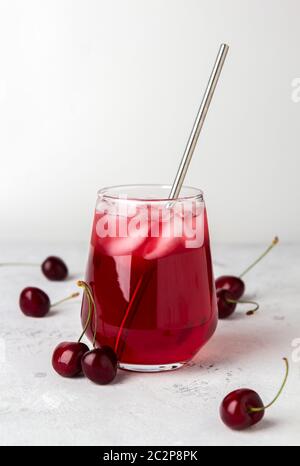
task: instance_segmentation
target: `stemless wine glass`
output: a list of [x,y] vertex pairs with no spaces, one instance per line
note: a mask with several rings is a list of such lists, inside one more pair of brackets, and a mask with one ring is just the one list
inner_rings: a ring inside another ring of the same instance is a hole
[[[100,346],[108,345],[116,351],[121,369],[152,372],[179,368],[190,360],[214,333],[217,323],[217,310],[206,211],[202,192],[196,188],[183,187],[179,198],[173,201],[167,199],[172,186],[160,185],[125,185],[102,189],[98,192],[86,276],[86,280],[92,291],[96,307],[96,312],[87,329],[87,336],[92,340],[95,333],[96,344]],[[82,312],[82,325],[86,323],[88,315],[88,301],[83,297]]]

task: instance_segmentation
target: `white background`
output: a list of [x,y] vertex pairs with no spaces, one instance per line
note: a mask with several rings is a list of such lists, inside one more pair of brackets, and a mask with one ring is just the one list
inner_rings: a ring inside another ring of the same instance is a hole
[[292,101],[292,81],[300,75],[300,1],[295,0],[38,0],[0,0],[0,215],[1,221],[0,238],[31,240],[88,240],[97,188],[112,184],[142,182],[170,183],[173,179],[195,116],[220,43],[227,42],[231,49],[187,178],[187,183],[205,189],[212,236],[215,241],[236,242],[268,242],[276,232],[285,241],[296,241],[300,235],[299,140],[300,104]]

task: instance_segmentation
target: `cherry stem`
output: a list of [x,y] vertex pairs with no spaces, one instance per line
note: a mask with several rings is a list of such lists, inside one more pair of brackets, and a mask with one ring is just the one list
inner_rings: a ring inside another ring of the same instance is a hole
[[10,262],[8,263],[0,263],[0,266],[33,266],[31,267],[36,266],[40,266],[41,264],[34,263],[30,263],[14,262]]
[[229,299],[229,298],[225,300],[229,303],[236,304],[253,304],[255,307],[252,309],[246,312],[246,315],[250,316],[254,314],[259,308],[259,304],[257,302],[248,300],[237,300]]
[[271,402],[267,405],[261,408],[255,408],[250,407],[249,409],[250,413],[257,413],[265,410],[269,408],[277,401],[281,394],[282,393],[287,381],[289,373],[289,362],[287,358],[283,358],[284,361],[286,366],[286,370],[284,379],[282,384],[276,396],[273,400],[272,402]]
[[271,244],[256,260],[240,274],[239,278],[241,278],[246,274],[257,264],[268,254],[279,241],[279,238],[276,236],[273,240]]
[[126,322],[132,307],[134,304],[135,300],[143,281],[143,275],[142,275],[139,280],[131,298],[126,309],[120,325],[115,343],[114,350],[117,355],[118,353],[118,349],[121,336],[122,333]]
[[90,323],[92,316],[93,313],[94,317],[94,325],[93,340],[92,345],[93,343],[93,347],[95,347],[97,324],[96,307],[92,292],[89,285],[85,282],[81,280],[77,282],[77,285],[83,288],[86,294],[88,302],[88,316],[83,330],[78,340],[78,342],[80,342],[86,332],[87,329]]
[[76,292],[74,293],[73,293],[69,296],[50,305],[51,308],[56,306],[68,300],[78,297],[80,294],[81,293]]

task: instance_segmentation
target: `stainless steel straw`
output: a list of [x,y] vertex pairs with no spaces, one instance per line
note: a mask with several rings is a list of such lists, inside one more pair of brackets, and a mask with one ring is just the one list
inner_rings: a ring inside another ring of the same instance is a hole
[[198,138],[200,133],[208,111],[213,95],[225,61],[229,46],[225,44],[221,44],[213,69],[210,77],[197,115],[190,135],[178,170],[169,195],[169,199],[174,199],[178,198],[182,186],[197,143]]
[[[186,173],[188,168],[201,130],[210,104],[225,60],[229,48],[227,44],[222,44],[221,46],[204,95],[194,124],[188,141],[175,179],[168,199],[174,199],[178,198]],[[126,339],[122,342],[122,348],[119,347],[120,338],[124,327],[129,318],[132,320],[137,311],[137,307],[131,311],[136,301],[139,292],[146,286],[153,269],[149,269],[145,274],[142,274],[136,286],[126,310],[118,331],[114,349],[117,354],[122,354]],[[170,200],[167,205],[167,209],[171,207],[174,202]]]

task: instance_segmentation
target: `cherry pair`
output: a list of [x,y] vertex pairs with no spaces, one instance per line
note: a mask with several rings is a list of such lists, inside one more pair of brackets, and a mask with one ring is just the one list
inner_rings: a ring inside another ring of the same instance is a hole
[[249,272],[254,266],[264,258],[279,241],[278,237],[275,237],[272,242],[270,246],[238,277],[236,276],[222,276],[216,279],[216,288],[218,311],[220,319],[224,319],[230,316],[235,310],[238,303],[251,304],[255,305],[253,309],[247,312],[247,315],[253,315],[259,308],[258,304],[252,301],[244,301],[240,299],[243,295],[245,291],[245,284],[242,278],[245,274]]
[[[87,298],[89,308],[87,320],[85,326],[81,335],[77,342],[61,342],[55,349],[52,358],[52,365],[55,371],[60,375],[64,377],[74,377],[82,373],[90,380],[97,384],[104,385],[113,381],[117,372],[118,362],[116,354],[110,347],[106,346],[99,348],[95,348],[96,324],[95,304],[91,290],[88,284],[80,280],[77,285],[83,288]],[[93,316],[94,318],[94,326],[93,349],[89,350],[88,346],[80,341],[81,340],[91,322]]]
[[0,266],[40,266],[43,274],[51,281],[61,281],[66,279],[68,275],[68,269],[64,261],[58,257],[54,256],[49,256],[44,260],[42,264],[30,263],[0,263]]
[[80,341],[76,342],[68,342],[66,341],[59,344],[54,350],[52,358],[52,365],[55,371],[60,375],[64,377],[75,377],[83,372],[87,378],[96,383],[102,385],[110,383],[115,378],[117,371],[117,358],[115,352],[109,347],[95,348],[90,351],[88,346]]

